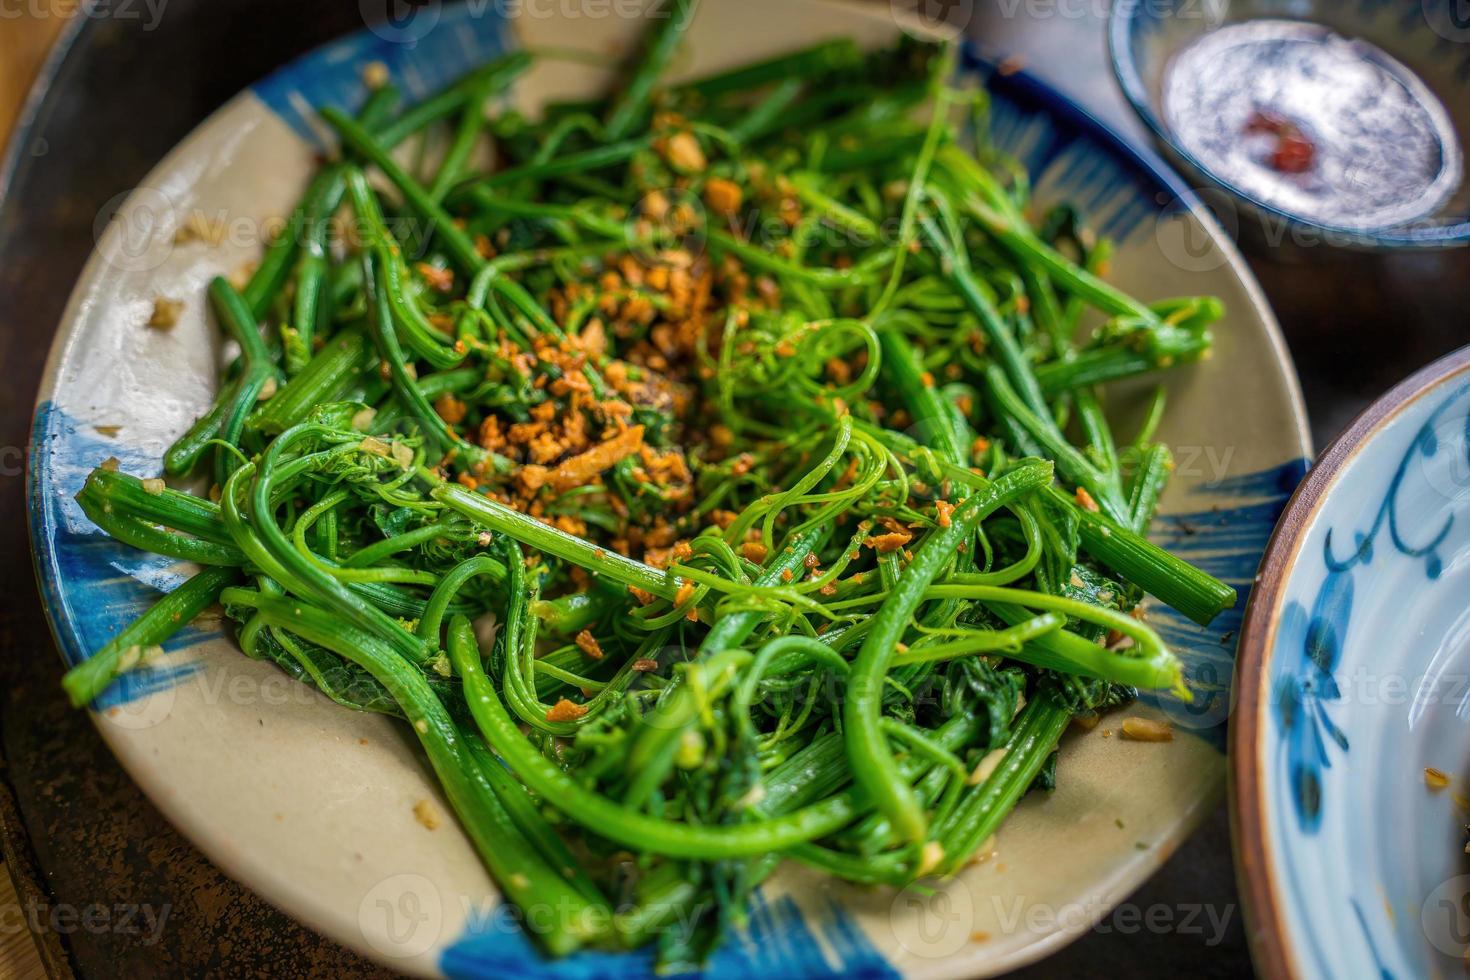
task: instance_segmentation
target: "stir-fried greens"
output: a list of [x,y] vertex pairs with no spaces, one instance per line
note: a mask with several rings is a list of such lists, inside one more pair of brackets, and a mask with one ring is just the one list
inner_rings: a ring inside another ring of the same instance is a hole
[[[1145,592],[1202,623],[1235,601],[1233,590],[1144,540],[1172,461],[1155,437],[1162,393],[1129,444],[1115,442],[1097,385],[1200,357],[1221,307],[1209,297],[1141,303],[1103,281],[1108,252],[1066,207],[1031,215],[1025,173],[984,144],[984,96],[950,87],[951,51],[910,42],[869,54],[842,40],[678,85],[659,80],[694,3],[666,6],[629,75],[606,100],[550,107],[539,121],[486,108],[533,59],[513,53],[397,115],[392,85],[376,89],[357,116],[322,112],[342,142],[243,289],[217,278],[208,289],[213,312],[239,348],[214,405],[164,457],[170,476],[206,475],[200,496],[100,466],[78,496],[88,516],[120,541],[204,567],[64,680],[73,702],[87,704],[209,604],[222,602],[247,656],[268,660],[343,705],[409,721],[460,822],[510,901],[555,913],[525,918],[550,953],[657,942],[666,967],[699,963],[756,886],[787,858],[857,883],[897,885],[964,867],[1033,784],[1050,785],[1055,748],[1069,719],[1126,701],[1136,688],[1184,690],[1178,660],[1136,612]],[[1102,324],[1074,343],[1089,310]]]

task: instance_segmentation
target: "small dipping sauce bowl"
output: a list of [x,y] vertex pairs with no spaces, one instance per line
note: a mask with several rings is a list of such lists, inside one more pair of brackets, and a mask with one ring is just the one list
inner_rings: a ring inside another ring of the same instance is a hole
[[1123,92],[1169,156],[1217,210],[1235,207],[1239,232],[1268,245],[1325,244],[1370,250],[1470,244],[1470,185],[1465,176],[1464,149],[1470,141],[1470,22],[1452,0],[1403,0],[1367,3],[1303,0],[1115,0],[1109,28],[1112,65]]

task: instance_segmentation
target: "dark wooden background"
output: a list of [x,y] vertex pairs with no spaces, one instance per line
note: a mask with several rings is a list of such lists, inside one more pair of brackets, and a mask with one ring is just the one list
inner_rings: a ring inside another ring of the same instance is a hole
[[[40,908],[128,903],[171,909],[161,940],[149,946],[126,932],[47,928],[40,936],[48,969],[56,976],[251,975],[369,976],[376,968],[308,931],[222,875],[175,833],[117,766],[84,714],[67,709],[59,689],[61,667],[38,601],[26,528],[24,478],[18,460],[28,441],[36,384],[64,303],[93,242],[93,221],[102,202],[131,187],[191,128],[236,91],[299,53],[362,24],[363,4],[303,3],[297,0],[167,0],[155,25],[140,3],[135,17],[93,16],[77,20],[61,43],[69,45],[34,121],[16,135],[7,189],[0,174],[0,288],[0,536],[0,845],[25,903]],[[1470,250],[1443,255],[1252,257],[1253,266],[1279,314],[1300,371],[1319,447],[1373,397],[1419,366],[1465,342],[1470,296]],[[1250,970],[1231,865],[1228,828],[1223,807],[1133,899],[1140,907],[1209,905],[1230,916],[1230,928],[1216,947],[1195,933],[1096,931],[1028,971],[1030,976],[1241,976]],[[1125,131],[1131,126],[1104,73],[1098,15],[1029,22],[1023,14],[1002,18],[981,0],[975,31],[1003,52],[1023,52],[1042,75],[1052,74]]]

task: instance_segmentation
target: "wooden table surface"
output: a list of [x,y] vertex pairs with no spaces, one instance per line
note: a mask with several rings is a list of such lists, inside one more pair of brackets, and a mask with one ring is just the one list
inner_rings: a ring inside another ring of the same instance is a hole
[[40,15],[35,12],[24,12],[20,17],[4,21],[0,34],[0,152],[2,152],[33,80],[52,44],[66,23],[68,18],[58,13]]
[[[312,933],[222,875],[173,830],[117,765],[84,715],[67,707],[59,690],[60,664],[42,614],[29,559],[22,473],[0,469],[0,648],[0,842],[23,906],[45,912],[99,904],[168,909],[167,925],[156,942],[118,928],[54,928],[41,917],[40,955],[52,976],[267,975],[382,977],[380,970]],[[0,356],[10,382],[0,387],[0,447],[25,447],[37,380],[64,301],[92,246],[92,221],[100,203],[134,184],[188,130],[241,87],[318,43],[361,26],[359,4],[302,4],[297,0],[169,0],[166,14],[150,32],[115,18],[93,18],[82,27],[24,144],[0,219]],[[1300,371],[1319,446],[1378,393],[1434,357],[1466,342],[1465,310],[1470,309],[1470,250],[1433,255],[1315,257],[1306,263],[1264,253],[1251,257],[1252,265],[1277,311]],[[1223,808],[1131,900],[1140,907],[1210,904],[1230,915],[1230,927],[1217,945],[1182,933],[1095,931],[1024,973],[1031,976],[1234,977],[1249,972]],[[1101,60],[1101,28],[1096,15],[1031,22],[1014,16],[976,26],[978,35],[1020,53],[1044,76],[1048,63],[1066,67],[1054,80],[1072,90],[1105,118],[1127,128]],[[26,83],[63,21],[54,15],[33,20],[0,19],[0,135],[8,130]]]
[[[92,246],[94,217],[101,203],[136,183],[168,149],[228,97],[281,63],[363,23],[355,3],[302,11],[295,0],[169,0],[156,30],[133,18],[104,15],[106,0],[78,31],[30,130],[15,132],[14,174],[0,196],[0,359],[13,383],[0,386],[0,545],[9,559],[0,565],[0,858],[0,980],[179,976],[385,978],[392,975],[306,929],[221,873],[173,829],[117,764],[84,713],[68,709],[60,690],[61,662],[44,618],[29,554],[23,471],[13,461],[27,445],[37,383],[66,296]],[[0,8],[0,152],[22,118],[30,85],[69,22],[64,15],[82,0],[29,0],[14,9]],[[149,914],[162,925],[155,935],[138,926]]]
[[[25,11],[20,18],[5,23],[0,33],[0,155],[5,151],[10,135],[34,79],[54,41],[67,22],[67,18],[59,14],[45,15]],[[29,928],[0,929],[0,976],[10,980],[35,980],[46,976],[48,971],[41,941]],[[27,903],[15,881],[27,882],[31,869],[23,866],[13,869],[7,864],[0,874],[0,914],[6,922],[23,921]]]

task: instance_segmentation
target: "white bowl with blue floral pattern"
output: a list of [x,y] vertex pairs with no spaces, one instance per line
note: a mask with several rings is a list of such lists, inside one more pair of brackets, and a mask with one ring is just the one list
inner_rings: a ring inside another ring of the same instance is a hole
[[1236,678],[1237,709],[1231,721],[1232,787],[1237,853],[1257,966],[1269,977],[1420,977],[1461,975],[1470,945],[1470,858],[1465,851],[1470,817],[1470,347],[1423,369],[1375,403],[1322,455],[1292,499],[1267,551],[1243,628]]

